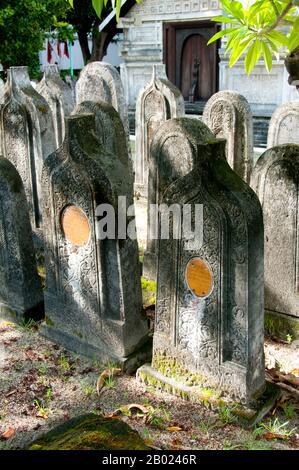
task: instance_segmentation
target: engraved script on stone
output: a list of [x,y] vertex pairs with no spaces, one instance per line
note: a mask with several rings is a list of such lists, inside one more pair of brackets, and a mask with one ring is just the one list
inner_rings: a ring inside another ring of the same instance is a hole
[[292,102],[284,103],[276,109],[271,118],[269,126],[267,147],[270,148],[283,144],[291,143],[299,144],[299,101],[294,101]]

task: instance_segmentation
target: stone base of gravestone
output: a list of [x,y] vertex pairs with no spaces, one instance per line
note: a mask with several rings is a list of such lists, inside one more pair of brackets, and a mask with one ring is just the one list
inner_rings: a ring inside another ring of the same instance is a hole
[[27,450],[71,450],[75,451],[82,450],[145,450],[149,449],[136,431],[123,421],[91,414],[75,417],[67,422],[58,426],[49,432],[40,437],[29,446]]
[[274,336],[281,339],[285,341],[290,336],[294,340],[299,339],[299,318],[281,313],[273,312],[265,309],[265,332],[271,336]]
[[67,349],[87,357],[97,360],[102,363],[107,363],[112,362],[121,367],[122,371],[128,374],[134,373],[138,367],[151,360],[152,352],[152,340],[148,339],[138,347],[137,346],[133,354],[126,357],[114,355],[112,355],[110,350],[104,342],[103,343],[99,337],[99,342],[97,347],[81,339],[68,334],[59,329],[56,329],[55,326],[49,324],[51,321],[46,318],[46,320],[39,329],[40,334],[50,340],[61,345]]
[[[196,377],[189,374],[186,378],[186,382],[182,384],[181,376],[179,382],[175,378],[169,377],[156,370],[149,364],[145,364],[136,371],[136,380],[146,386],[151,386],[158,389],[179,397],[185,400],[206,405],[215,410],[226,405],[232,405],[232,398],[224,395],[221,388],[206,387],[203,381],[201,385],[194,385],[194,381],[198,380],[202,382],[203,378],[198,375]],[[263,393],[259,395],[257,399],[251,403],[245,404],[239,404],[234,410],[234,414],[241,425],[248,428],[252,427],[264,417],[271,409],[281,394],[279,387],[271,383],[267,383]]]

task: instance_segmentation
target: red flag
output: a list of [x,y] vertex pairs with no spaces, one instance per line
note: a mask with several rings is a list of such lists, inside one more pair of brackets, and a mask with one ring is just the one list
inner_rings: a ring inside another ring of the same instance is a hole
[[64,53],[68,59],[70,57],[69,54],[67,42],[66,40],[64,43]]
[[47,46],[47,59],[48,63],[51,63],[52,59],[52,46],[49,40],[48,39]]
[[62,54],[61,51],[61,42],[59,39],[57,42],[57,53],[60,58]]

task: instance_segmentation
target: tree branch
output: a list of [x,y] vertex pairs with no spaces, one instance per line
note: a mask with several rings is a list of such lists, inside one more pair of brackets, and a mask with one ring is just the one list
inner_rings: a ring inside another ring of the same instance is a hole
[[274,23],[267,28],[261,31],[264,34],[266,34],[272,31],[278,26],[289,11],[293,6],[293,2],[291,0],[277,17]]

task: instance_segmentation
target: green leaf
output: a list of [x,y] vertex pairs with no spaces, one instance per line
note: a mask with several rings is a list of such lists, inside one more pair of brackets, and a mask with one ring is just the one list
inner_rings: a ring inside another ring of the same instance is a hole
[[75,0],[68,0],[72,8],[73,8],[73,1]]
[[299,35],[297,30],[293,29],[290,34],[288,44],[288,48],[290,52],[297,48],[299,45]]
[[262,41],[261,44],[261,45],[263,56],[268,73],[269,72],[271,71],[272,67],[273,60],[272,58],[272,54],[266,42]]
[[288,38],[284,35],[278,31],[272,31],[269,33],[267,33],[267,37],[271,39],[278,47],[282,47],[283,45],[288,46]]
[[238,26],[233,28],[228,28],[220,31],[214,35],[210,39],[207,44],[209,44],[208,45],[222,37],[228,35],[232,34],[235,31],[239,30]]
[[226,16],[218,16],[211,19],[211,20],[215,22],[227,23],[232,24],[239,24],[239,23],[236,19]]
[[121,0],[116,0],[116,4],[115,8],[116,12],[116,20],[118,21],[120,16],[121,6]]
[[243,42],[239,42],[239,44],[234,46],[232,52],[230,59],[229,66],[232,67],[233,67],[247,48],[252,40],[254,38],[250,37],[249,38],[244,40]]
[[104,4],[104,0],[92,0],[92,4],[95,11],[98,17],[101,18],[101,16]]
[[232,33],[230,37],[228,38],[225,51],[225,53],[226,55],[228,51],[233,48],[234,42],[237,37],[238,32],[237,31],[233,33]]
[[249,74],[250,74],[260,57],[261,53],[261,43],[260,39],[256,39],[250,47],[246,56],[245,61],[245,69],[248,75]]

